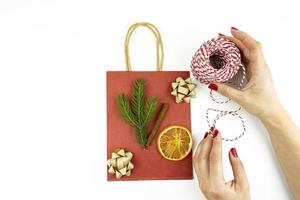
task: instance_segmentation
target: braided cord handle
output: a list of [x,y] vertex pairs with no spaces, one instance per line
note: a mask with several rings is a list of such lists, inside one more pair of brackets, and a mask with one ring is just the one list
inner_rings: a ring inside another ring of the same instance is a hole
[[160,33],[158,29],[152,24],[147,22],[139,22],[141,23],[136,23],[130,26],[128,30],[126,35],[124,47],[125,55],[126,69],[127,71],[131,71],[131,65],[129,53],[129,44],[132,34],[136,28],[140,27],[144,27],[149,29],[154,35],[156,39],[156,70],[158,71],[162,71],[163,61],[163,55],[164,57],[163,49],[163,45]]

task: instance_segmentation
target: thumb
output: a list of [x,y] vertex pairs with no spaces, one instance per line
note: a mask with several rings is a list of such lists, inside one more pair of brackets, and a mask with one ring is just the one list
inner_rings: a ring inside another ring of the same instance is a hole
[[235,183],[240,186],[246,188],[249,186],[246,173],[242,162],[239,158],[237,152],[235,148],[231,148],[230,152],[229,153],[229,157],[230,163],[232,167],[234,178]]
[[221,83],[210,83],[208,86],[208,88],[214,90],[223,95],[229,98],[235,100],[233,101],[239,102],[240,100],[243,96],[242,91],[239,90],[225,84]]

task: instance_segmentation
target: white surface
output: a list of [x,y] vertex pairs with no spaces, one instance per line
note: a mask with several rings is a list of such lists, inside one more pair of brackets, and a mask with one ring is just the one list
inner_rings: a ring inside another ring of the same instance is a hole
[[[1,0],[0,5],[0,199],[46,199],[138,199],[149,200],[154,198],[165,199],[204,199],[197,187],[197,181],[151,181],[106,183],[106,123],[105,70],[124,70],[123,42],[128,26],[135,22],[146,21],[154,23],[161,31],[165,48],[165,70],[187,70],[193,54],[202,42],[216,36],[218,32],[228,34],[230,26],[235,26],[250,33],[262,43],[268,63],[272,71],[277,89],[282,100],[296,122],[300,123],[299,90],[299,54],[300,38],[299,19],[300,2],[295,0],[275,1],[252,0],[248,1],[163,1],[155,0],[147,1],[133,0],[121,1],[88,0],[84,1],[66,0],[11,0]],[[243,112],[248,131],[245,137],[237,142],[224,144],[224,166],[227,178],[231,177],[230,167],[227,158],[227,151],[234,145],[245,164],[251,187],[251,197],[257,200],[278,199],[285,200],[291,197],[262,125],[252,116]],[[134,36],[131,52],[134,70],[154,70],[155,58],[153,38],[147,30],[138,30]],[[197,88],[198,96],[192,103],[192,126],[197,143],[207,128],[204,116],[205,108],[216,105],[209,100],[207,87],[201,86]],[[225,126],[225,120],[219,124],[221,131],[225,134],[239,130],[238,125]]]

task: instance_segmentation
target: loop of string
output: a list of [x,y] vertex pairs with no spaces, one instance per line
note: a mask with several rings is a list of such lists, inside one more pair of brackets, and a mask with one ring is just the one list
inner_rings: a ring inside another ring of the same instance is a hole
[[[217,122],[220,118],[225,116],[227,115],[231,115],[239,118],[241,122],[242,126],[242,133],[241,133],[237,136],[233,138],[226,138],[222,137],[222,140],[227,141],[234,141],[240,138],[244,135],[246,131],[245,122],[241,115],[237,112],[240,111],[242,109],[240,105],[236,110],[226,111],[212,108],[208,108],[206,112],[206,117],[207,123],[209,128],[215,128]],[[241,81],[237,84],[233,82],[229,81],[227,83],[236,87],[239,89],[241,89],[245,82],[246,76],[246,70],[244,65],[241,66],[242,70],[242,76]],[[221,104],[229,103],[228,102],[232,100],[228,98],[227,99],[223,101],[219,101],[214,98],[212,89],[211,91],[210,89],[210,95],[211,99],[216,103]],[[210,111],[218,113],[211,124],[209,120],[209,113]]]
[[153,24],[145,22],[139,22],[141,23],[136,23],[130,26],[128,30],[126,35],[124,47],[125,55],[126,69],[127,71],[131,71],[131,65],[129,53],[129,44],[132,34],[136,28],[141,27],[145,27],[149,29],[154,35],[156,39],[156,70],[158,71],[162,71],[163,63],[163,55],[164,57],[163,49],[163,45],[160,33],[159,31]]

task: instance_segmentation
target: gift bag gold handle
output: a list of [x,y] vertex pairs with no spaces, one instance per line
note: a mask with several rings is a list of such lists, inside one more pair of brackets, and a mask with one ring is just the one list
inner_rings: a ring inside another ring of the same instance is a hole
[[131,71],[131,65],[130,61],[129,52],[128,48],[130,39],[132,35],[132,34],[137,27],[141,27],[142,26],[147,28],[155,35],[156,39],[156,52],[157,56],[156,61],[156,70],[158,71],[162,71],[163,61],[163,46],[161,36],[158,29],[152,24],[150,23],[144,22],[140,22],[142,23],[136,23],[130,26],[129,28],[126,36],[124,48],[125,52],[126,70],[129,71]]

